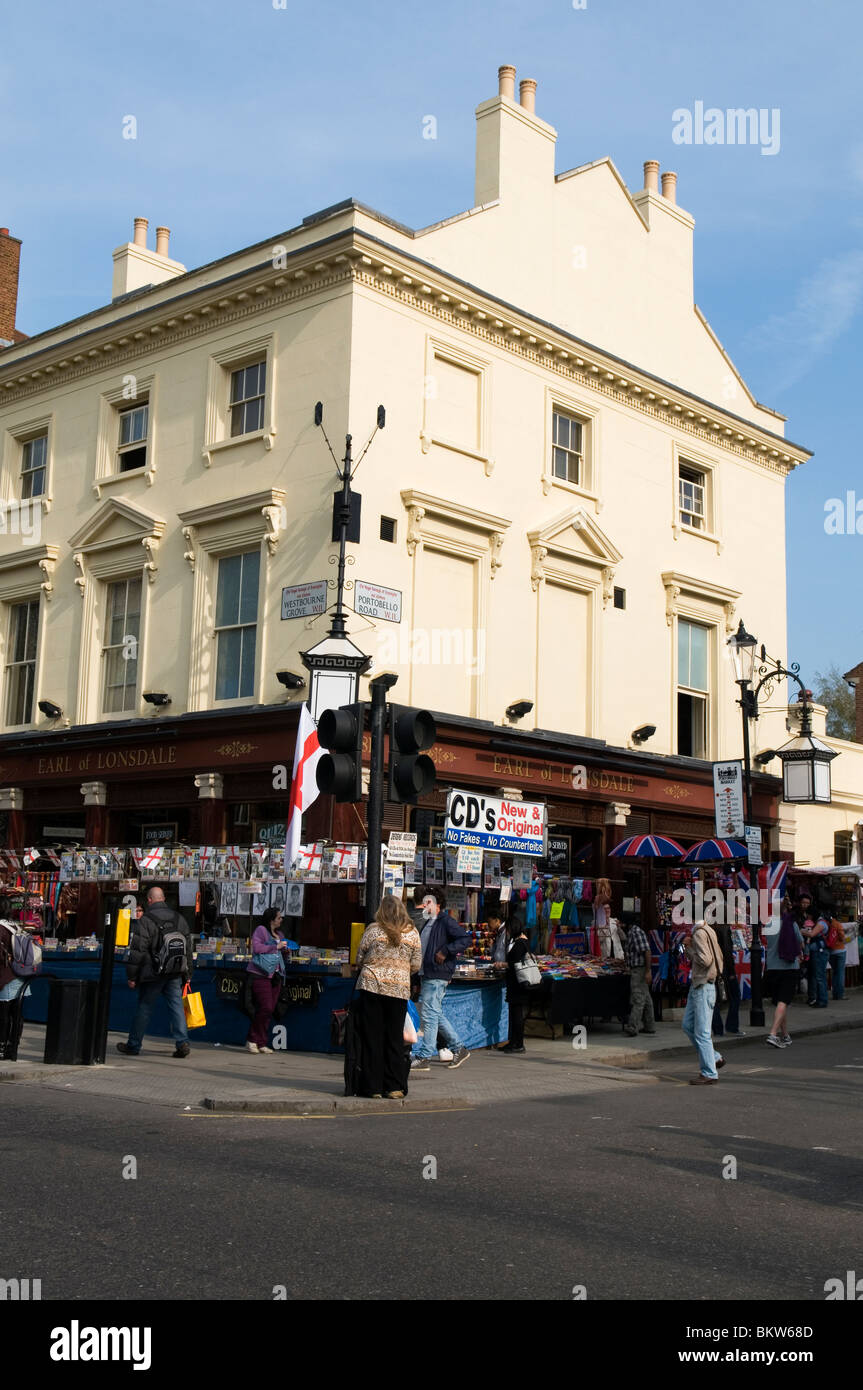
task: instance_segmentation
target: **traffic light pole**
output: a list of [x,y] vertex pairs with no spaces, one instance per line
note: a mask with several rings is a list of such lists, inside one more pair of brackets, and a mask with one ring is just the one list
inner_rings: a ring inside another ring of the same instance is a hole
[[371,699],[370,730],[371,738],[371,754],[368,809],[366,886],[366,926],[370,925],[374,919],[381,900],[381,856],[384,779],[384,742],[387,712],[386,692],[397,678],[390,674],[370,681]]

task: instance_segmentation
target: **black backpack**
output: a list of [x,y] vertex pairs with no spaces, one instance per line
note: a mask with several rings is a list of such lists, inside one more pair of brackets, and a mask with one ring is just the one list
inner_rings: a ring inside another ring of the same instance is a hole
[[187,961],[187,947],[185,933],[175,924],[157,924],[159,934],[157,943],[153,951],[153,961],[156,974],[160,976],[171,976],[189,972]]

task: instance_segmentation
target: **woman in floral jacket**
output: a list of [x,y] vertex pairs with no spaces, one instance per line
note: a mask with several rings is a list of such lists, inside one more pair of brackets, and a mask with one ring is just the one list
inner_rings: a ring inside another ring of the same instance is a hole
[[387,894],[382,900],[374,921],[365,931],[357,952],[356,963],[360,967],[356,990],[360,998],[359,1023],[363,1074],[368,1094],[373,1097],[403,1098],[405,1069],[403,1033],[406,1006],[410,993],[410,976],[422,970],[422,954],[420,938],[401,900]]

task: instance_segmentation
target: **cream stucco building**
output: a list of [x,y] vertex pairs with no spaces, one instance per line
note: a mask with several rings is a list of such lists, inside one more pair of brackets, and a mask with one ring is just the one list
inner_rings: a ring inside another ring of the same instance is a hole
[[[191,272],[171,257],[164,227],[151,250],[144,221],[114,254],[113,298],[105,307],[0,352],[0,464],[7,528],[0,542],[0,654],[3,736],[95,725],[150,728],[167,710],[142,701],[145,691],[168,694],[171,716],[285,707],[276,671],[302,671],[300,654],[326,632],[326,616],[282,619],[282,589],[332,579],[331,501],[337,474],[312,413],[318,399],[334,446],[353,433],[355,459],[383,402],[388,417],[357,472],[363,526],[349,577],[401,593],[401,623],[351,615],[350,636],[377,664],[398,673],[401,700],[497,725],[516,698],[534,704],[523,725],[631,749],[634,729],[655,726],[647,751],[698,761],[741,756],[740,715],[725,643],[741,615],[772,654],[786,655],[784,482],[810,453],[785,437],[784,418],[755,400],[693,300],[693,219],[676,200],[676,176],[647,161],[643,187],[630,191],[609,158],[555,173],[556,132],[535,112],[535,86],[502,67],[498,94],[477,107],[475,207],[417,232],[350,200],[248,248]],[[757,747],[784,742],[784,713],[761,719]],[[38,700],[62,709],[60,717],[39,713]]]

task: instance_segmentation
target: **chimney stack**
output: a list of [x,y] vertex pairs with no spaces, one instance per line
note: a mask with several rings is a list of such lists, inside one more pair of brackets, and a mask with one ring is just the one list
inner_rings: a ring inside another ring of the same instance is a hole
[[530,79],[522,79],[519,85],[520,99],[520,105],[526,110],[535,114],[535,101],[537,85],[537,81]]
[[113,253],[114,266],[112,288],[112,300],[133,292],[163,283],[185,273],[186,267],[169,257],[170,228],[163,226],[156,227],[156,248],[154,252],[147,247],[148,218],[137,216],[134,220],[134,240],[116,248]]
[[26,335],[17,332],[15,326],[16,318],[21,240],[10,236],[8,227],[0,227],[0,348],[23,340]]
[[503,65],[498,68],[499,86],[499,96],[503,97],[511,101],[515,102],[515,87],[516,67],[509,65]]
[[676,172],[663,172],[661,177],[662,187],[662,196],[669,202],[676,204],[677,200],[676,191],[677,180],[678,176]]
[[657,160],[649,160],[644,162],[644,190],[658,194],[659,190],[659,176],[660,162]]

